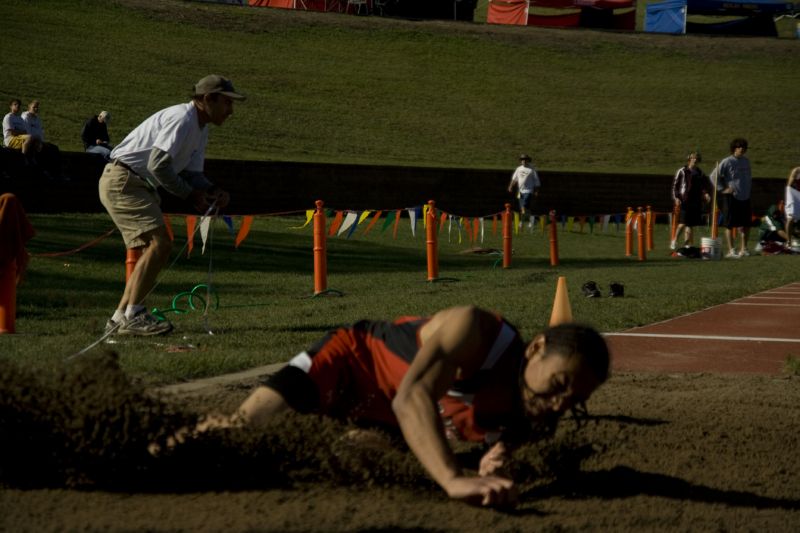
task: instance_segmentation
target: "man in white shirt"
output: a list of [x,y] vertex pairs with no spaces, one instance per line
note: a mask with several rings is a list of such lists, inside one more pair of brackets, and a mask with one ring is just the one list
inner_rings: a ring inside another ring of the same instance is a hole
[[538,196],[538,190],[541,186],[537,171],[531,163],[531,157],[526,154],[522,154],[519,159],[521,164],[515,169],[508,187],[508,192],[513,192],[513,188],[516,186],[518,190],[518,196],[520,209],[521,219],[527,214],[529,215],[529,226],[532,227],[533,223],[533,214],[531,213],[532,203],[532,198]]
[[173,329],[167,320],[160,321],[147,312],[142,302],[155,285],[157,276],[166,264],[172,247],[160,207],[159,187],[180,198],[189,200],[200,213],[213,204],[220,208],[225,207],[230,199],[227,192],[213,186],[203,173],[209,122],[220,127],[233,112],[233,100],[244,100],[245,96],[236,92],[230,80],[219,75],[208,75],[196,84],[191,102],[170,106],[154,114],[139,125],[112,151],[99,183],[100,199],[121,233],[128,249],[141,249],[142,253],[129,277],[122,297],[112,317],[106,324],[106,334],[147,336],[165,334]]

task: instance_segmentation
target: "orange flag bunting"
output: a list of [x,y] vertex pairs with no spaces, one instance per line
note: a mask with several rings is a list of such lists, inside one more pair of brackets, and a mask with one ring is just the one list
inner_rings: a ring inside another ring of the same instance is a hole
[[193,215],[186,216],[187,243],[187,258],[189,257],[193,249],[194,243],[194,237],[196,225],[197,217]]
[[396,215],[393,230],[393,239],[396,239],[397,237],[398,228],[402,210],[398,209],[396,213]]
[[365,229],[362,235],[366,236],[375,225],[380,218],[383,211],[379,210],[378,210],[368,225]]
[[239,230],[235,240],[235,248],[238,248],[240,244],[244,241],[248,234],[251,228],[254,218],[252,215],[247,215],[243,217],[242,224]]
[[343,215],[343,211],[336,211],[335,217],[330,226],[329,231],[329,236],[334,236],[339,227],[342,223],[344,214]]
[[168,234],[170,241],[174,241],[174,234],[169,216],[165,213],[163,216],[165,224],[165,228]]

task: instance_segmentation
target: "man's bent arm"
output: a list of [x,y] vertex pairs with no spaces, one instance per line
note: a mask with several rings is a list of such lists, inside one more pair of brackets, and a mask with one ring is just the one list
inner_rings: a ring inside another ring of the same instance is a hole
[[481,316],[487,312],[470,307],[461,307],[446,310],[436,314],[421,330],[421,347],[400,385],[392,405],[407,444],[433,478],[451,497],[485,505],[503,505],[513,502],[513,481],[495,476],[477,477],[464,477],[446,438],[437,402],[451,386],[459,369],[470,372],[480,367],[486,352],[486,341],[481,338]]

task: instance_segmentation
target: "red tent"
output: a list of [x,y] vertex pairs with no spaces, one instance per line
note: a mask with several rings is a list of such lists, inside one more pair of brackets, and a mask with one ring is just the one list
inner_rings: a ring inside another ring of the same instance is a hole
[[[636,23],[636,4],[634,0],[529,0],[490,0],[487,18],[488,23],[567,27],[587,27],[617,29],[634,30]],[[547,8],[546,11],[537,12],[536,8]]]

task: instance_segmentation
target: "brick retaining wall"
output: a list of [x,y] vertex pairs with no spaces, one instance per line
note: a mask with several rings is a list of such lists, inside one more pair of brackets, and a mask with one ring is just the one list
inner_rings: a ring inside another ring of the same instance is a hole
[[[256,214],[313,209],[315,200],[322,199],[327,207],[335,209],[390,209],[418,206],[433,198],[439,208],[451,213],[467,216],[488,215],[502,210],[506,201],[516,205],[506,190],[513,169],[492,170],[253,161],[208,159],[205,172],[218,184],[231,193],[232,201],[227,211],[232,214]],[[631,207],[651,205],[657,212],[671,211],[670,192],[672,172],[663,175],[611,174],[541,171],[540,175],[544,186],[537,202],[539,212],[555,209],[558,214],[573,216],[620,213]],[[62,152],[62,165],[72,181],[65,183],[23,177],[0,178],[0,192],[15,192],[29,213],[80,212],[103,212],[97,196],[97,181],[104,163],[96,156],[84,153]],[[754,179],[753,194],[754,212],[761,213],[783,196],[784,178]],[[189,208],[164,193],[164,209],[173,212],[185,212]]]

